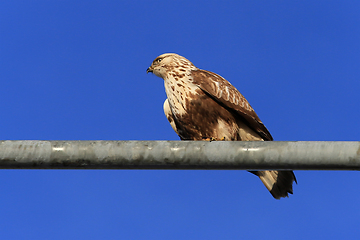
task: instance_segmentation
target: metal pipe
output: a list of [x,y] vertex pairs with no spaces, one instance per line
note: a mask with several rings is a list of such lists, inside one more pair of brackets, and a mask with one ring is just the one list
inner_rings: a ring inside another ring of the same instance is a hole
[[26,140],[24,141],[0,141],[0,169],[7,169],[241,169],[246,170],[269,169],[283,170],[287,169],[298,170],[360,170],[360,142],[281,142],[277,141],[257,142],[219,141],[208,142],[204,141],[38,141]]

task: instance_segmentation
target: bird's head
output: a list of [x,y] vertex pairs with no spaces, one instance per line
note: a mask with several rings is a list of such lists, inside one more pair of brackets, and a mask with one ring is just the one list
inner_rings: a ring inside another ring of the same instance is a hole
[[152,62],[151,66],[147,69],[147,73],[151,72],[157,76],[163,78],[164,80],[168,73],[169,73],[175,70],[184,71],[188,70],[197,69],[189,60],[177,54],[173,53],[166,53],[159,56]]

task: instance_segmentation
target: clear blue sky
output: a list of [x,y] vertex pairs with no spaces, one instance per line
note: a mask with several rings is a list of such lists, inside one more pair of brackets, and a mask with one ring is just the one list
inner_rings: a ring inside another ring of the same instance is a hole
[[[166,97],[162,80],[145,72],[154,58],[165,52],[174,52],[189,58],[197,67],[218,73],[234,84],[249,101],[276,140],[286,141],[307,140],[333,141],[360,140],[359,112],[360,93],[360,1],[243,1],[236,3],[220,1],[0,1],[0,140],[178,140],[163,113],[162,104]],[[347,171],[295,171],[299,184],[294,187],[294,195],[280,201],[274,200],[259,180],[245,171],[197,171],[53,170],[0,170],[0,239],[266,239],[354,239],[359,237],[360,195],[360,173]]]

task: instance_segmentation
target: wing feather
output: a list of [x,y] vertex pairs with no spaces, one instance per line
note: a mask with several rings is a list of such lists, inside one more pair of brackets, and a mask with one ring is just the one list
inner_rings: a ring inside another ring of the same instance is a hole
[[225,107],[231,111],[236,113],[246,121],[248,126],[257,133],[265,140],[272,141],[273,139],[271,135],[267,129],[261,121],[253,109],[243,95],[232,85],[225,79],[219,75],[209,71],[203,70],[197,69],[199,70],[192,70],[191,73],[193,79],[193,83],[197,85],[202,91],[214,99]]

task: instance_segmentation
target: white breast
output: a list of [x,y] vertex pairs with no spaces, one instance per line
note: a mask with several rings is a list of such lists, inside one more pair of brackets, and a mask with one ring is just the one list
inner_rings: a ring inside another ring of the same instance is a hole
[[187,108],[187,103],[186,98],[187,100],[190,96],[189,95],[193,94],[197,94],[196,91],[199,88],[194,84],[192,82],[190,76],[183,76],[185,77],[175,79],[173,76],[169,76],[164,80],[165,89],[171,110],[176,115],[181,115],[185,113]]

